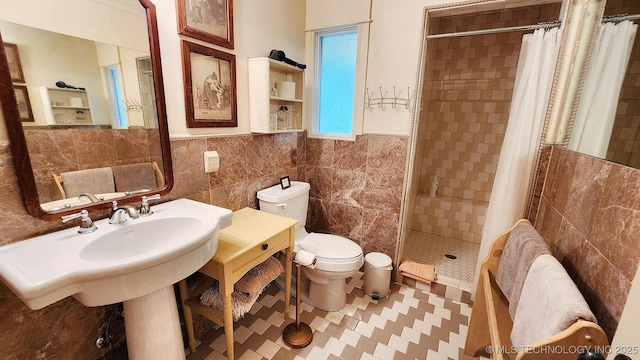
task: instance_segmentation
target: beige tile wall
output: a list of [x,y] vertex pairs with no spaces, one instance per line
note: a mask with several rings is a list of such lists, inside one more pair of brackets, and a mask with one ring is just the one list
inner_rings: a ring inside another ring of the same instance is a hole
[[[636,35],[626,74],[623,82],[611,137],[607,153],[606,158],[615,162],[636,168],[640,168],[640,36]],[[607,1],[605,15],[628,14],[640,14],[640,4],[633,2],[617,0]]]
[[[412,226],[414,230],[480,243],[482,228],[508,118],[521,40],[523,32],[502,33],[430,40],[427,44],[428,63],[423,90],[424,110],[420,118],[418,156],[416,161],[420,163],[419,195],[415,202]],[[436,20],[435,33],[443,33],[532,24],[557,18],[558,5],[550,5],[476,15],[449,17]],[[432,179],[437,175],[439,180],[438,196],[434,199],[429,197]]]

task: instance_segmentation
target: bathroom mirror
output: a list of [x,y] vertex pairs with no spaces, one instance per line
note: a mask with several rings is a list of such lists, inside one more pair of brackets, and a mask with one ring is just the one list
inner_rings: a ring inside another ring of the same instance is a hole
[[[631,20],[633,25],[624,26],[616,21],[601,22],[593,32],[589,66],[586,70],[584,83],[580,96],[576,97],[570,126],[571,130],[567,145],[568,149],[612,161],[624,165],[640,169],[640,104],[640,98],[638,94],[640,90],[640,32],[631,28],[639,24],[640,3],[613,0],[604,4],[604,19],[613,20]],[[599,34],[604,23],[609,27],[604,34]]]
[[[155,7],[149,0],[71,0],[61,3],[44,0],[10,0],[1,4],[0,21],[1,52],[6,49],[5,43],[16,45],[18,57],[0,55],[0,101],[21,191],[27,212],[36,217],[55,219],[83,208],[90,210],[109,208],[113,199],[123,203],[137,201],[144,195],[169,193],[173,181]],[[112,171],[115,178],[111,189],[92,187],[82,179],[89,174],[94,175],[105,169]],[[141,168],[154,179],[140,186],[136,180]],[[11,75],[17,60],[25,73],[22,80]],[[24,121],[25,107],[34,115],[32,121]],[[27,88],[27,98],[17,91]],[[96,196],[77,196],[84,191]],[[76,183],[70,190],[74,175]]]

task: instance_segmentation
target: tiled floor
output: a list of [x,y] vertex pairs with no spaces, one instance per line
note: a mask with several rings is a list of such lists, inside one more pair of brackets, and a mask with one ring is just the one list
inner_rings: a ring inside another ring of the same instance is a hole
[[[392,283],[392,292],[388,298],[375,301],[361,291],[363,273],[359,273],[347,283],[347,304],[340,312],[325,312],[302,302],[301,320],[311,326],[314,338],[310,345],[301,349],[293,349],[282,342],[282,332],[286,325],[295,321],[295,301],[290,308],[290,319],[285,320],[283,315],[284,295],[275,285],[271,285],[260,297],[249,313],[234,324],[234,331],[236,359],[246,360],[277,359],[387,359],[469,360],[473,358],[463,354],[463,350],[471,308],[466,303],[408,286]],[[205,335],[198,344],[196,351],[187,355],[187,360],[201,360],[226,359],[226,349],[223,328],[216,327]],[[458,291],[458,298],[462,300],[467,296]]]
[[[458,287],[466,291],[471,291],[471,287],[475,280],[475,272],[479,250],[479,244],[471,242],[444,237],[417,231],[412,231],[405,242],[403,253],[414,261],[421,263],[430,264],[434,266],[438,277],[438,282],[448,285]],[[453,255],[457,258],[452,259],[445,256],[447,254]]]

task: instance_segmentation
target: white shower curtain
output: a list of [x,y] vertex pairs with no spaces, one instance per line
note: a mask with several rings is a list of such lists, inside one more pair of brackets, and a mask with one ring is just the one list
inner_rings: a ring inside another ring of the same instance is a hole
[[611,23],[605,23],[601,28],[592,53],[590,63],[583,87],[579,105],[574,119],[574,123],[568,148],[583,153],[605,159],[615,118],[621,87],[627,68],[638,26],[629,21],[624,21],[617,24]]
[[505,231],[523,216],[533,170],[541,137],[560,41],[561,34],[558,29],[545,30],[539,29],[532,34],[528,34],[523,37],[518,64],[508,123],[500,155],[486,216],[476,274],[481,262],[485,257],[491,243],[495,237]]

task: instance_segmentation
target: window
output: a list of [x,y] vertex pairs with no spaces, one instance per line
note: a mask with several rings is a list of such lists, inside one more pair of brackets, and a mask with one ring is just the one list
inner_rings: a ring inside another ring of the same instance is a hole
[[127,114],[125,108],[125,101],[120,79],[120,72],[117,65],[105,67],[105,75],[109,97],[110,106],[113,119],[114,128],[128,128]]
[[313,60],[307,71],[311,76],[307,75],[310,85],[311,93],[309,101],[311,110],[310,115],[309,137],[348,140],[355,140],[355,136],[361,133],[363,111],[364,80],[366,72],[366,47],[368,35],[368,23],[364,25],[357,25],[333,29],[319,30],[312,32],[312,44],[313,54],[306,55]]

